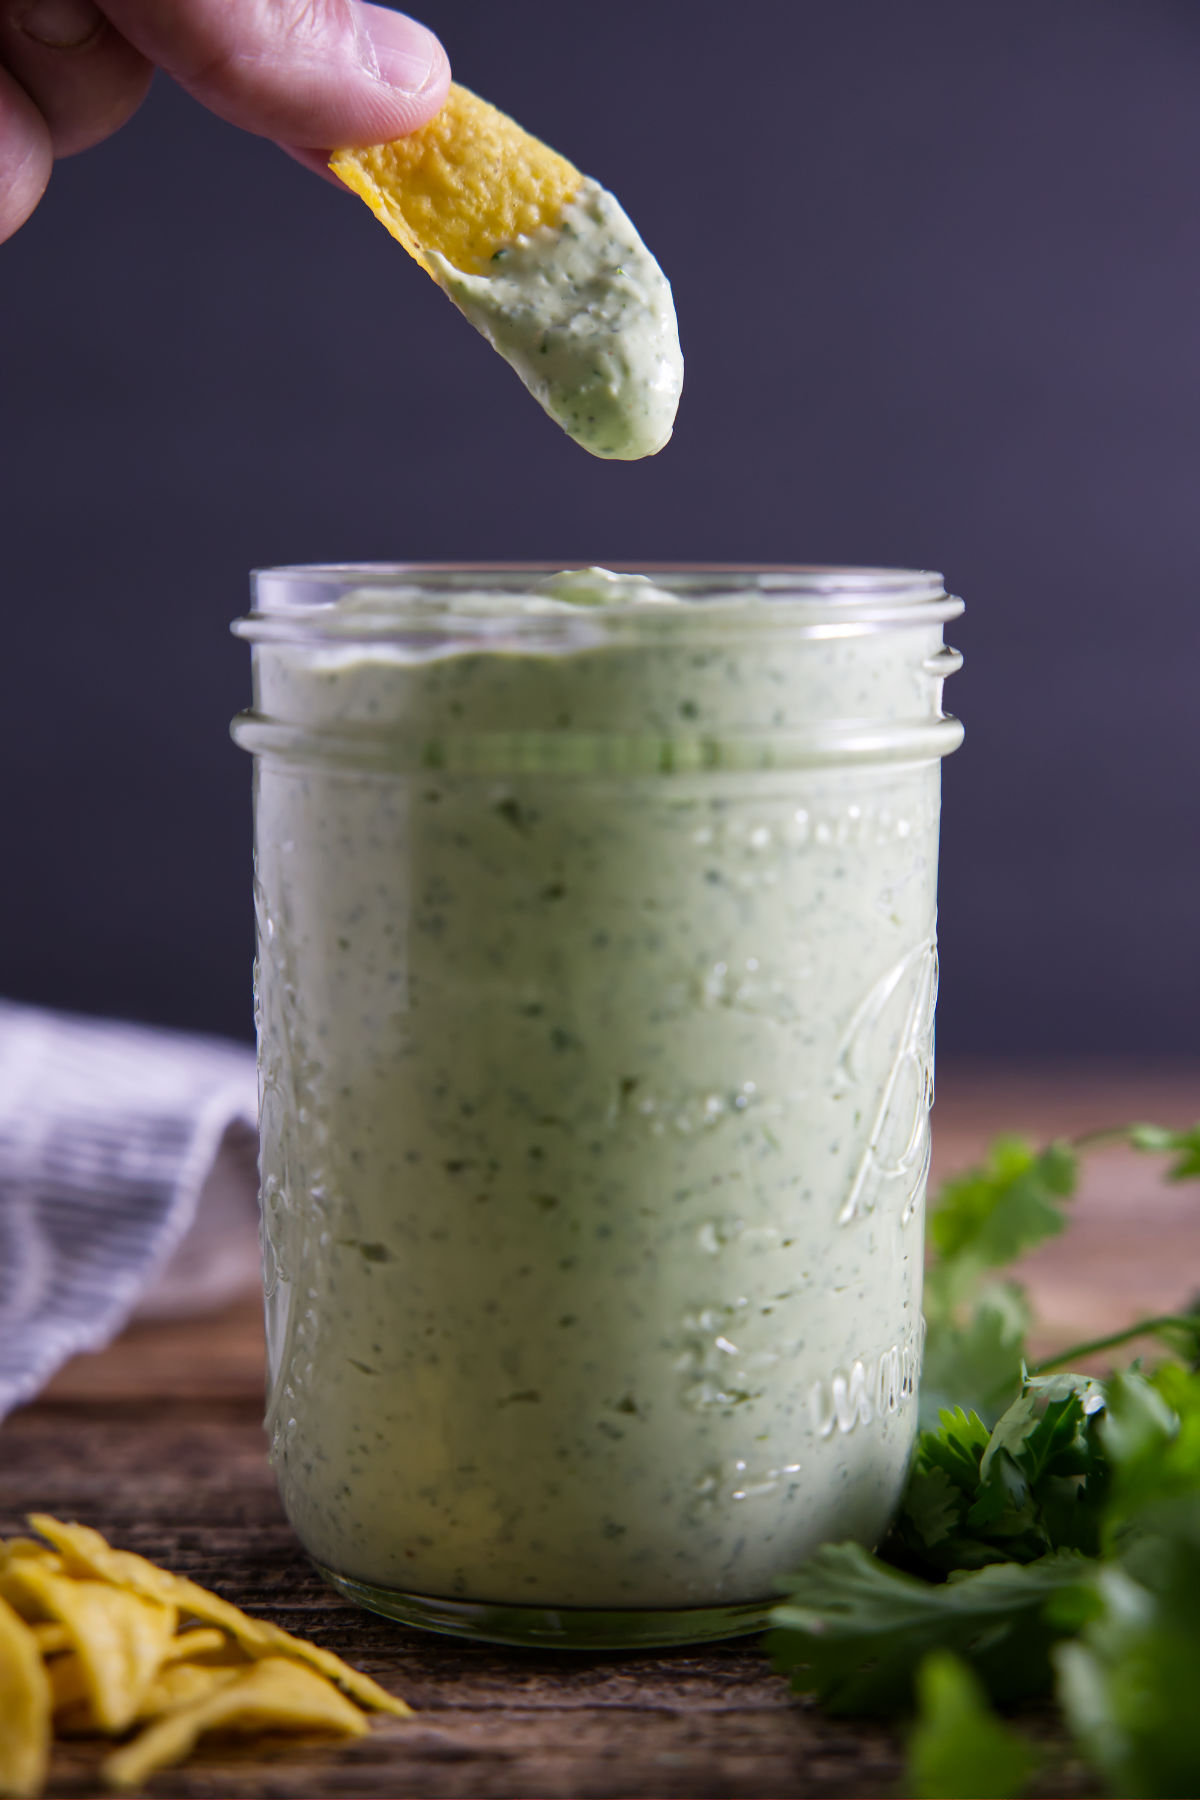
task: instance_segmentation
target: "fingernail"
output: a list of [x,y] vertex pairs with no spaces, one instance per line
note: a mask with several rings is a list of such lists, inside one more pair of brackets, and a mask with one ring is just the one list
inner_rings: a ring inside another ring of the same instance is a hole
[[402,94],[417,95],[426,88],[444,59],[444,53],[436,36],[417,22],[403,15],[373,7],[368,12],[368,32],[379,79]]
[[104,24],[103,16],[91,0],[31,0],[16,16],[16,22],[25,35],[45,46],[57,49],[75,49],[83,47],[99,34]]

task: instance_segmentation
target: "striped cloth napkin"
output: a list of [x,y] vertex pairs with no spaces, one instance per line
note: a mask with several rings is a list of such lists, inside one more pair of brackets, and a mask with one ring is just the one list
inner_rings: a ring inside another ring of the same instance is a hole
[[72,1354],[102,1347],[134,1316],[183,1316],[221,1306],[258,1282],[255,1064],[252,1050],[218,1040],[62,1015],[0,1002],[0,1416],[31,1397]]

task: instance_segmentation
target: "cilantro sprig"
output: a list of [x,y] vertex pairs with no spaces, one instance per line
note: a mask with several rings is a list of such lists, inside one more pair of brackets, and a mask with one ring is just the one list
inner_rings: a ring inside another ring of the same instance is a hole
[[[1164,1177],[1171,1182],[1200,1178],[1200,1123],[1185,1132],[1139,1124],[1056,1141],[1040,1152],[1020,1137],[1001,1137],[992,1144],[985,1163],[946,1183],[929,1218],[929,1239],[935,1257],[926,1279],[925,1310],[928,1332],[921,1392],[921,1423],[934,1426],[944,1408],[961,1406],[991,1424],[1020,1393],[1031,1315],[1026,1293],[1003,1269],[1068,1226],[1070,1202],[1077,1188],[1081,1155],[1091,1150],[1117,1144],[1172,1158]],[[1191,1361],[1200,1353],[1200,1321],[1191,1310],[1142,1320],[1127,1330],[1071,1349],[1033,1366],[1037,1374],[1143,1337],[1154,1337]]]
[[770,1647],[777,1667],[789,1671],[796,1690],[813,1693],[828,1711],[839,1714],[888,1714],[908,1708],[921,1656],[935,1650],[952,1652],[970,1661],[991,1694],[1004,1701],[1021,1699],[1044,1690],[1050,1676],[1049,1652],[1060,1634],[1044,1616],[1050,1596],[1073,1587],[1080,1578],[1080,1559],[1072,1554],[1049,1556],[1026,1567],[1000,1563],[954,1575],[940,1584],[918,1579],[895,1568],[855,1544],[843,1543],[819,1549],[789,1583],[789,1600],[774,1610]]
[[1109,1471],[1097,1430],[1104,1403],[1103,1387],[1084,1376],[1028,1377],[1020,1393],[990,1431],[977,1414],[956,1409],[944,1411],[937,1429],[921,1433],[908,1488],[885,1550],[888,1559],[930,1579],[999,1562],[1028,1564],[1062,1549],[1093,1556],[1100,1553]]
[[[917,1714],[910,1742],[909,1792],[930,1796],[1019,1795],[1040,1761],[1035,1749],[1002,1723],[991,1707],[1052,1694],[1079,1750],[1114,1793],[1156,1796],[1200,1793],[1200,1313],[1200,1302],[1028,1365],[1029,1301],[1005,1267],[1066,1226],[1082,1154],[1113,1142],[1170,1158],[1166,1180],[1200,1179],[1200,1125],[1183,1132],[1139,1125],[1035,1149],[1018,1138],[998,1139],[983,1165],[946,1184],[929,1221],[934,1256],[926,1287],[927,1342],[921,1422],[909,1483],[890,1533],[876,1556],[853,1544],[826,1545],[789,1582],[768,1643],[777,1667],[834,1713]],[[1146,1338],[1160,1344],[1168,1358],[1149,1374],[1136,1364],[1101,1381],[1060,1367]]]

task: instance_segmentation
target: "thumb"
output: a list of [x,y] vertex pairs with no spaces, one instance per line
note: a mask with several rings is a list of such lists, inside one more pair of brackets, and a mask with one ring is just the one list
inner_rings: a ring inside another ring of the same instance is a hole
[[444,101],[450,78],[449,62],[439,40],[418,22],[382,6],[360,4],[358,0],[171,0],[101,0],[102,9],[125,38],[215,114],[251,132],[290,143],[334,148],[382,142],[414,130],[434,116]]

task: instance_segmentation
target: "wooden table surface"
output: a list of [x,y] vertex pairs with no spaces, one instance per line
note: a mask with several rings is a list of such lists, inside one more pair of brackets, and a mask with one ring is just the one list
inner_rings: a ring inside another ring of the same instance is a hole
[[[17,1531],[25,1511],[40,1509],[92,1524],[117,1541],[196,1578],[247,1608],[337,1651],[406,1697],[418,1712],[413,1723],[389,1720],[349,1747],[275,1740],[267,1749],[212,1744],[185,1767],[153,1778],[153,1794],[196,1796],[851,1796],[894,1792],[903,1767],[898,1739],[878,1725],[824,1719],[772,1674],[754,1640],[674,1653],[575,1656],[478,1646],[414,1632],[358,1611],[327,1590],[312,1572],[282,1519],[261,1429],[262,1339],[257,1307],[246,1303],[213,1320],[132,1328],[108,1350],[70,1363],[40,1398],[0,1427],[0,1535]],[[1200,1288],[1200,1200],[1195,1186],[1162,1187],[1155,1161],[1118,1150],[1093,1159],[1069,1234],[1030,1258],[1024,1271],[1042,1317],[1039,1340],[1047,1349],[1123,1326],[1146,1310],[1174,1308]],[[1023,1130],[1040,1139],[1138,1118],[1179,1126],[1200,1117],[1200,1068],[1119,1069],[1076,1065],[1033,1069],[948,1068],[942,1075],[935,1119],[935,1178],[967,1164],[996,1130]],[[85,1741],[57,1752],[50,1793],[94,1795],[99,1748]],[[1051,1795],[1089,1793],[1085,1773],[1057,1754],[1040,1790]],[[1035,1716],[1031,1727],[1053,1745],[1050,1728]]]

